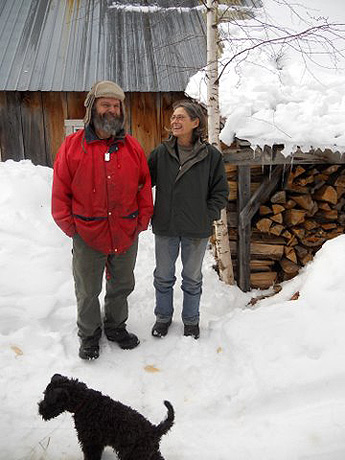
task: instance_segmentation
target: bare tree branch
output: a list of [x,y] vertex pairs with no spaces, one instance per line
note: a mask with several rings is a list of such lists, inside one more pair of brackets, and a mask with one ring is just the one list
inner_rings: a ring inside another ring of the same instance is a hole
[[[301,53],[307,53],[301,46],[301,42],[308,44],[308,38],[310,38],[310,42],[315,41],[320,45],[325,44],[325,43],[329,46],[325,48],[324,54],[331,54],[332,51],[343,56],[342,51],[344,51],[335,48],[331,39],[326,36],[325,32],[333,33],[334,30],[339,27],[345,29],[345,24],[339,23],[329,23],[327,22],[320,25],[312,26],[300,32],[294,33],[287,33],[283,29],[284,35],[272,38],[268,38],[265,40],[251,38],[251,45],[235,53],[224,65],[218,77],[218,82],[228,66],[236,59],[243,54],[247,54],[257,48],[266,46],[279,44],[288,45]],[[345,39],[345,35],[337,34],[338,38]],[[310,46],[309,54],[312,55],[312,50]],[[273,26],[274,29],[277,26]]]

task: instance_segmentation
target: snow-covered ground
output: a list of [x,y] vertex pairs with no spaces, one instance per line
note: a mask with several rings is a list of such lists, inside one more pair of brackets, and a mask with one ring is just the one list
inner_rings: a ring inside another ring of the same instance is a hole
[[[176,421],[171,431],[162,439],[161,447],[165,460],[343,460],[345,456],[345,262],[345,235],[326,243],[298,277],[284,284],[282,292],[251,307],[245,306],[256,292],[244,294],[236,287],[229,287],[220,282],[212,267],[212,255],[208,252],[204,266],[204,290],[201,309],[201,336],[198,341],[183,336],[180,317],[181,291],[176,288],[176,314],[168,336],[162,340],[151,337],[154,300],[152,273],[154,267],[153,238],[150,229],[141,235],[136,274],[137,283],[135,291],[130,297],[130,316],[127,327],[139,335],[142,344],[135,350],[123,351],[114,344],[102,341],[100,358],[92,363],[79,360],[75,322],[76,310],[71,272],[71,242],[57,228],[50,215],[51,169],[32,165],[28,160],[18,163],[8,161],[0,164],[0,355],[1,377],[0,460],[76,460],[81,458],[71,415],[67,413],[45,423],[37,413],[37,404],[52,375],[57,372],[77,379],[137,409],[156,424],[166,416],[163,399],[171,400],[176,412]],[[102,457],[107,460],[117,458],[109,448]],[[289,300],[298,290],[300,294],[298,300]]]
[[[231,61],[220,80],[219,96],[221,114],[227,121],[221,133],[221,140],[230,146],[234,136],[250,141],[253,147],[276,144],[285,144],[285,153],[290,154],[299,146],[305,151],[315,148],[328,149],[345,153],[345,8],[342,0],[300,0],[296,2],[281,0],[264,0],[264,8],[257,13],[257,18],[249,21],[240,21],[220,26],[224,49],[219,70],[222,71],[223,65]],[[191,78],[186,91],[193,98],[205,102],[207,94],[205,72],[201,71]],[[327,20],[332,25],[331,30],[314,30],[314,35],[307,35],[302,39],[282,42],[282,37],[299,33],[315,27],[325,26]],[[262,46],[256,46],[263,41],[268,42]]]

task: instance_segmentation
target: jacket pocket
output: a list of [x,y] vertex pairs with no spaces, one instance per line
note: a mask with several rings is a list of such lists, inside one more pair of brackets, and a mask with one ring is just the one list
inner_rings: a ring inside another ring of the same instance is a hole
[[138,218],[139,212],[138,210],[135,211],[125,216],[121,216],[121,218],[126,219],[135,219],[137,216]]
[[76,214],[73,215],[73,216],[78,219],[82,220],[86,222],[89,222],[103,220],[107,219],[107,217],[88,217]]
[[119,219],[119,223],[122,230],[126,235],[130,237],[134,236],[135,233],[137,229],[138,223],[138,217],[139,213],[137,209],[136,211],[129,213],[128,215],[122,216]]

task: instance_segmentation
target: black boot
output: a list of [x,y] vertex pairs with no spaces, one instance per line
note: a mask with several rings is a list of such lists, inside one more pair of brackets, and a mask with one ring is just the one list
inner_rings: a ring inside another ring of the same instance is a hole
[[194,325],[184,325],[184,336],[191,336],[195,338],[193,339],[198,339],[200,335],[199,323]]
[[159,321],[157,320],[154,325],[152,329],[152,334],[154,337],[158,337],[161,338],[167,335],[168,331],[169,328],[172,322],[171,318],[169,321],[165,322]]
[[93,360],[98,358],[99,356],[99,346],[97,345],[92,345],[85,343],[82,342],[79,349],[79,357],[82,359],[89,360]]
[[112,332],[107,333],[107,337],[109,341],[111,341],[115,342],[119,345],[121,349],[128,349],[126,350],[132,349],[136,347],[140,344],[140,342],[138,338],[135,334],[130,333],[125,329],[127,328],[120,328],[110,331]]

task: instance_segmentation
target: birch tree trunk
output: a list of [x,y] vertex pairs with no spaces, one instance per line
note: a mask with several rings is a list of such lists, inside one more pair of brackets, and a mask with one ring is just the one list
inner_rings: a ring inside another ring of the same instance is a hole
[[[220,125],[219,102],[218,63],[217,51],[218,47],[218,39],[217,18],[216,14],[218,5],[218,0],[207,0],[207,94],[208,124],[208,134],[209,142],[221,151],[219,137]],[[215,249],[218,262],[220,279],[228,284],[234,284],[234,278],[228,234],[226,208],[221,211],[221,218],[214,223],[215,233]]]

